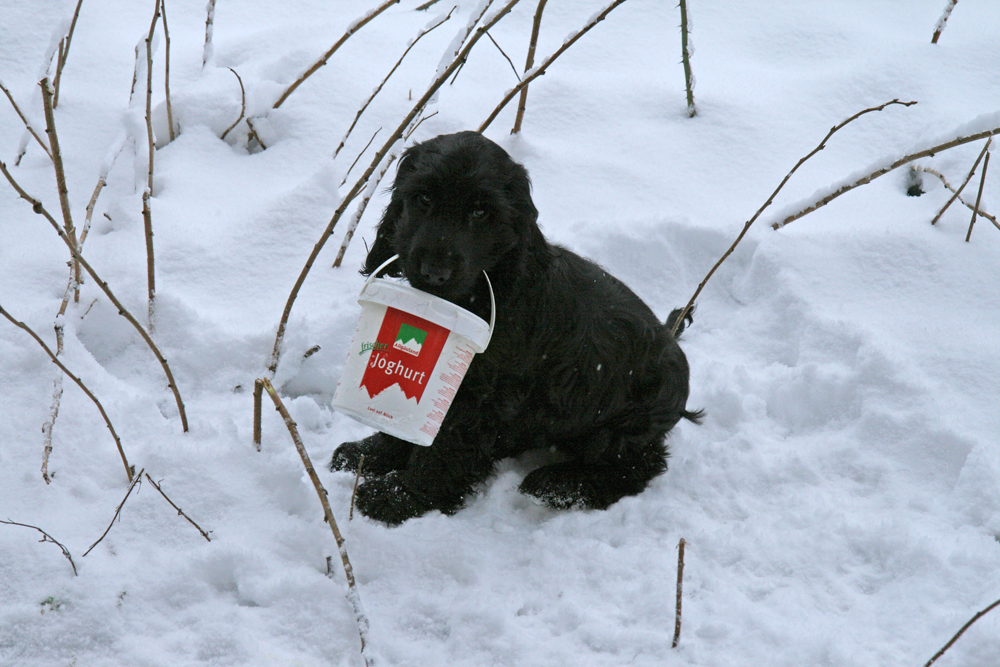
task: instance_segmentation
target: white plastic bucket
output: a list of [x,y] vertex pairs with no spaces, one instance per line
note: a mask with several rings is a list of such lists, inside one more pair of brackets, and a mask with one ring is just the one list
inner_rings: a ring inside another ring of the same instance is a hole
[[495,299],[487,276],[491,301],[491,323],[456,305],[402,283],[373,277],[399,256],[395,256],[374,271],[358,296],[362,311],[333,400],[334,408],[367,425],[417,445],[430,446],[434,439],[475,354],[485,351],[491,338],[495,319]]

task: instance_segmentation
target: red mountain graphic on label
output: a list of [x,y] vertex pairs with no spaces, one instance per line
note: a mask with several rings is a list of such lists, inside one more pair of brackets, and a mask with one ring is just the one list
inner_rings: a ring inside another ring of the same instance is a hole
[[450,331],[432,322],[392,307],[388,307],[377,337],[375,347],[368,361],[360,386],[365,388],[371,398],[381,393],[393,384],[397,384],[408,400],[414,398],[419,402]]

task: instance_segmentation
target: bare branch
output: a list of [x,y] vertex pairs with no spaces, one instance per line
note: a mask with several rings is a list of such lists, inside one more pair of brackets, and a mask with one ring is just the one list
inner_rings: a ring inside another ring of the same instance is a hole
[[78,0],[69,29],[65,38],[61,43],[53,85],[54,92],[53,99],[53,108],[58,108],[59,95],[61,87],[61,76],[68,57],[71,43],[81,8],[83,0]]
[[164,33],[165,51],[164,55],[165,61],[165,106],[167,117],[169,141],[173,141],[176,137],[174,128],[170,90],[170,38],[165,7],[165,0],[159,0],[160,4],[162,22]]
[[949,149],[962,145],[990,137],[1000,132],[1000,126],[966,136],[958,137],[943,143],[902,157],[888,165],[880,167],[863,177],[849,184],[844,185],[813,203],[788,216],[781,221],[773,223],[772,228],[778,229],[825,205],[845,193],[869,182],[901,166],[918,159],[931,156]]
[[168,386],[174,394],[184,432],[188,432],[188,426],[185,408],[171,371],[165,359],[147,332],[131,314],[108,287],[107,283],[101,280],[92,267],[82,256],[76,246],[71,242],[55,220],[44,207],[41,202],[28,194],[15,180],[4,163],[0,160],[0,169],[8,180],[21,197],[30,203],[34,212],[45,217],[69,248],[73,256],[88,273],[112,302],[118,310],[119,314],[126,318],[133,326],[156,357],[168,380]]
[[195,522],[176,505],[163,491],[160,485],[153,480],[148,473],[145,474],[146,478],[153,486],[175,510],[197,529],[207,541],[211,542],[209,535]]
[[937,22],[932,38],[932,44],[936,44],[945,27],[947,21],[958,0],[948,0],[948,3],[945,8],[942,15]]
[[50,159],[52,159],[52,155],[49,148],[32,126],[17,104],[12,95],[5,85],[0,80],[0,88],[5,94],[9,100],[15,111],[22,121],[30,135],[35,138],[36,141]]
[[[62,372],[76,383],[97,407],[104,421],[114,440],[130,481],[132,480],[133,468],[128,462],[120,440],[103,406],[97,398],[77,376],[73,375],[44,342],[28,325],[16,319],[0,305],[0,313],[16,326],[27,332],[43,349],[49,356],[53,363],[57,365]],[[61,386],[59,391],[61,395]]]
[[354,167],[370,146],[382,128],[380,126],[373,134],[369,140],[348,168],[339,186],[343,186],[346,182],[348,176]]
[[973,177],[979,164],[988,151],[992,138],[991,136],[987,141],[979,155],[974,163],[967,176],[957,190],[955,190],[953,196],[949,199],[932,220],[931,223],[933,226],[937,222],[956,199],[958,199],[961,193]]
[[377,177],[370,181],[360,202],[352,218],[337,256],[333,264],[333,268],[338,268],[341,264],[348,246],[352,239],[361,218],[372,196],[396,157],[393,153],[386,162],[385,165]]
[[261,420],[263,381],[257,378],[254,385],[253,402],[254,407],[253,418],[253,442],[257,451],[261,452],[262,428]]
[[965,241],[969,243],[971,236],[972,230],[979,212],[979,208],[985,183],[985,179],[989,163],[990,153],[987,152],[983,164],[983,168],[981,180],[975,205],[974,204],[972,216]]
[[206,22],[205,40],[203,50],[203,69],[212,57],[214,45],[213,44],[214,20],[215,8],[216,0],[208,0],[206,8],[207,17]]
[[239,83],[241,90],[241,109],[239,117],[223,132],[220,138],[224,140],[230,131],[235,128],[244,117],[245,116],[246,100],[245,89],[241,78],[237,72],[233,68],[229,67],[228,69],[235,75]]
[[357,31],[391,6],[397,4],[400,0],[385,0],[382,4],[361,18],[353,22],[342,37],[315,63],[294,82],[279,98],[272,107],[276,110],[306,79],[327,63],[330,57]]
[[132,479],[125,496],[121,502],[117,507],[113,518],[108,527],[96,542],[91,545],[83,555],[83,558],[90,553],[90,551],[100,543],[108,533],[118,518],[121,511],[130,494],[137,484],[141,484],[141,477],[145,469],[142,469]]
[[480,133],[484,132],[504,107],[523,89],[536,78],[544,74],[549,66],[581,37],[605,18],[614,9],[625,2],[625,0],[615,0],[602,11],[591,18],[585,26],[564,40],[563,44],[540,65],[529,72],[526,72],[520,83],[509,91],[486,120],[477,128]]
[[980,618],[996,607],[1000,605],[1000,600],[997,600],[976,614],[952,637],[950,641],[931,658],[924,666],[929,667],[948,650],[967,629]]
[[[534,16],[532,31],[524,70],[526,74],[531,69],[534,63],[534,58],[539,34],[542,15],[547,0],[539,0]],[[526,86],[521,89],[515,122],[510,134],[516,134],[520,132],[526,107],[526,103],[528,91],[528,87]]]
[[77,570],[69,550],[45,531],[35,526],[12,521],[8,517],[8,521],[0,520],[0,523],[5,524],[31,528],[43,534],[43,539],[39,541],[41,543],[50,542],[55,544],[60,547],[64,555],[69,561],[73,570],[74,576],[77,576]]
[[448,14],[432,25],[423,28],[409,44],[400,57],[382,81],[374,90],[358,111],[353,121],[343,137],[340,143],[334,152],[333,157],[336,158],[363,113],[382,89],[392,75],[398,68],[401,64],[403,60],[410,51],[422,37],[450,19],[457,6],[451,9]]
[[324,515],[338,546],[349,589],[348,597],[356,617],[361,644],[361,653],[368,667],[372,664],[367,651],[369,622],[361,604],[352,566],[347,553],[344,539],[338,527],[328,500],[328,494],[317,474],[295,424],[270,381],[263,377],[260,381],[272,400],[277,410],[282,417],[289,431],[297,451],[312,482],[324,511]]
[[[957,191],[947,180],[945,176],[940,172],[931,168],[918,165],[914,167],[915,170],[930,174],[938,178],[947,189],[954,193]],[[978,212],[979,215],[989,220],[1000,230],[1000,222],[997,217],[988,213],[980,208]],[[959,196],[957,200],[971,210],[975,210],[971,204]]]
[[365,454],[361,454],[356,472],[356,477],[351,496],[349,515],[349,521],[352,521],[357,490],[361,476],[362,471],[365,458]]
[[672,648],[676,648],[678,644],[681,630],[682,610],[682,590],[684,563],[685,541],[682,537],[678,544],[678,561],[676,591],[675,616],[675,626],[672,644]]
[[714,273],[731,254],[766,208],[770,206],[774,199],[795,172],[810,158],[825,148],[828,140],[838,131],[848,124],[865,114],[880,111],[891,105],[899,104],[907,107],[917,103],[913,101],[903,102],[895,99],[881,105],[863,110],[853,115],[837,125],[833,126],[817,146],[809,153],[800,159],[786,175],[765,202],[745,224],[742,230],[733,243],[711,269],[699,285],[691,298],[679,315],[670,334],[676,336],[678,330],[693,307],[702,290]]
[[276,371],[281,352],[281,346],[292,307],[299,291],[320,252],[349,205],[359,195],[377,167],[404,133],[409,125],[425,107],[434,95],[451,75],[467,58],[469,53],[481,36],[490,28],[498,22],[516,5],[519,0],[510,0],[479,28],[447,68],[438,76],[377,153],[364,173],[344,197],[320,238],[315,245],[288,298],[278,327],[274,345],[268,366],[268,371],[272,376]]
[[689,44],[689,25],[687,11],[686,0],[679,0],[679,4],[681,19],[682,62],[684,71],[687,102],[687,112],[689,117],[694,117],[697,113],[693,94],[694,80],[690,62],[691,50]]

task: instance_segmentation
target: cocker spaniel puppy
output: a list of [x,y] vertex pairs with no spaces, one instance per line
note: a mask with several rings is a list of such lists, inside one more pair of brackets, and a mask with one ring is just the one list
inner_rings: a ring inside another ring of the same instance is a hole
[[560,452],[565,460],[542,466],[526,476],[519,489],[554,508],[606,508],[624,496],[638,494],[667,467],[666,435],[682,417],[698,423],[702,412],[688,412],[689,366],[670,330],[678,311],[665,324],[625,285],[592,262],[546,240],[539,229],[527,171],[496,144],[474,131],[440,136],[409,148],[400,161],[391,197],[362,271],[367,276],[395,253],[401,257],[382,273],[404,277],[412,286],[452,302],[488,320],[491,302],[483,271],[489,275],[496,297],[496,327],[487,351],[476,355],[431,447],[420,447],[382,433],[337,447],[329,468],[356,472],[362,454],[364,480],[357,489],[356,505],[365,516],[393,525],[433,510],[454,514],[474,489],[488,478],[498,460],[540,448]]

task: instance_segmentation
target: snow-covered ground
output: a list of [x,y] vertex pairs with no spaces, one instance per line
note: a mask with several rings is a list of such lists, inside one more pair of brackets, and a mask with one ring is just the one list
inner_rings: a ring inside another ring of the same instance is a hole
[[[528,167],[546,235],[605,264],[663,315],[682,304],[785,174],[838,121],[894,98],[920,103],[866,115],[838,132],[795,176],[702,293],[694,325],[681,341],[692,366],[692,408],[706,408],[705,425],[680,424],[671,436],[671,468],[645,492],[602,511],[551,512],[516,492],[535,459],[512,460],[455,516],[430,515],[391,529],[348,514],[353,476],[320,470],[352,559],[371,626],[371,649],[384,665],[923,665],[972,615],[1000,597],[1000,232],[983,218],[965,243],[971,212],[958,203],[929,225],[950,194],[928,174],[921,197],[908,197],[902,168],[775,232],[768,225],[779,211],[871,164],[903,155],[1000,106],[1000,2],[959,2],[936,46],[929,40],[947,0],[854,0],[781,3],[691,0],[698,117],[686,117],[677,9],[671,2],[629,0],[578,42],[531,86],[523,132],[512,138],[513,103],[486,132]],[[276,111],[270,103],[375,2],[220,0],[214,17],[214,57],[202,68],[206,0],[169,0],[171,91],[179,138],[165,144],[162,38],[154,57],[153,97],[158,130],[152,210],[157,259],[157,342],[172,366],[191,424],[185,434],[159,364],[91,279],[67,314],[64,362],[101,399],[131,460],[212,537],[208,542],[147,482],[133,492],[107,536],[88,556],[129,487],[114,442],[93,403],[67,379],[52,439],[51,485],[41,479],[43,436],[57,370],[29,335],[0,318],[0,519],[38,526],[68,547],[79,572],[35,530],[0,524],[0,664],[13,666],[360,665],[359,640],[332,536],[285,426],[273,410],[265,410],[262,452],[251,445],[253,379],[263,376],[285,298],[340,199],[371,159],[371,148],[340,187],[350,164],[379,127],[378,147],[426,88],[443,54],[476,7],[463,4],[448,22],[422,39],[373,103],[336,160],[330,158],[358,108],[421,28],[453,6],[444,0],[423,13],[404,0],[360,30]],[[153,2],[83,2],[55,111],[73,216],[78,226],[115,138],[130,133],[98,202],[84,255],[132,312],[145,322],[146,271],[141,198],[146,169],[142,91],[129,107],[135,47],[149,29]],[[358,314],[359,266],[386,198],[382,185],[339,269],[331,269],[347,220],[323,250],[296,303],[276,379],[316,464],[368,429],[330,410],[330,400]],[[53,324],[66,284],[67,247],[0,179],[0,305],[54,346]],[[37,80],[53,36],[68,22],[76,2],[0,2],[0,77],[35,126],[45,129]],[[484,38],[412,140],[478,126],[517,79],[500,51]],[[14,165],[24,127],[6,100],[0,98],[0,158],[22,186],[60,216],[52,165],[33,139],[19,167]],[[936,665],[1000,665],[1000,610],[977,621]],[[550,2],[544,14],[537,57],[551,53],[604,3]],[[490,34],[522,69],[535,3],[524,0]],[[979,141],[921,161],[960,184],[983,146]],[[678,540],[687,540],[682,640],[671,649]],[[240,85],[229,67],[239,73],[265,152],[247,152],[247,123],[218,138],[240,114]],[[982,206],[1000,213],[1000,164],[987,174]],[[975,199],[978,174],[963,195]]]

